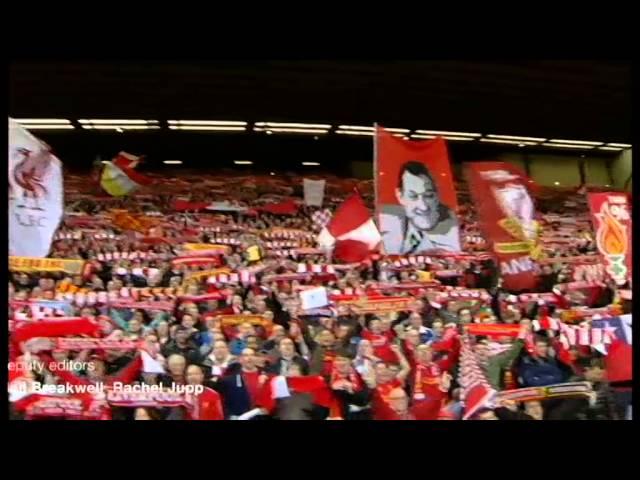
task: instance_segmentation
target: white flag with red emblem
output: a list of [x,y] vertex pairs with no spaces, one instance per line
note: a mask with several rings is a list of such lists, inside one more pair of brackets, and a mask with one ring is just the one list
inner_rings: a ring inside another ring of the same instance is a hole
[[344,201],[336,211],[328,225],[323,228],[317,238],[319,246],[325,249],[333,249],[333,256],[348,263],[359,262],[366,259],[371,252],[376,250],[381,241],[381,236],[368,209],[359,194],[354,193]]
[[62,218],[63,206],[62,163],[50,151],[49,147],[34,136],[13,120],[9,118],[9,157],[8,166],[9,188],[9,256],[44,257],[48,254],[54,234]]

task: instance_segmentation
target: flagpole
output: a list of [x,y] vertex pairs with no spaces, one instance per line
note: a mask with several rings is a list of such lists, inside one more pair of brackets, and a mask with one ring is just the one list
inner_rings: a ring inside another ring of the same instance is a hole
[[378,145],[377,138],[378,137],[377,132],[378,126],[377,122],[374,122],[373,150],[373,171],[374,193],[374,223],[380,228],[379,222],[378,199],[378,178],[377,149]]
[[[380,232],[381,229],[379,218],[379,205],[378,201],[379,197],[378,186],[378,128],[379,126],[377,122],[374,122],[374,139],[373,144],[374,148],[373,163],[373,177],[374,187],[374,223],[377,227]],[[385,251],[384,244],[381,240],[380,245],[379,253],[383,255]]]

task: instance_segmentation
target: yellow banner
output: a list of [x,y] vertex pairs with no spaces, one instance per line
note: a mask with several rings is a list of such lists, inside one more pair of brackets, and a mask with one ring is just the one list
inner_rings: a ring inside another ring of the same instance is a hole
[[83,270],[85,260],[69,259],[41,258],[33,257],[23,257],[9,256],[9,271],[34,272],[63,272],[74,275],[81,274]]
[[530,253],[533,247],[533,243],[528,241],[524,242],[497,243],[494,246],[494,251],[497,253],[507,254],[516,253]]
[[220,318],[222,326],[233,326],[238,325],[242,323],[250,323],[255,326],[266,326],[268,323],[266,319],[261,315],[221,315],[217,317]]
[[233,271],[227,268],[223,268],[219,269],[216,269],[201,271],[192,272],[185,275],[183,283],[192,280],[199,280],[206,277],[222,274],[229,274]]
[[112,224],[123,230],[133,230],[141,233],[146,234],[149,229],[154,227],[159,224],[159,220],[151,217],[140,215],[133,215],[128,213],[127,211],[118,210],[112,213],[111,218]]
[[186,243],[181,247],[186,251],[200,251],[219,250],[223,250],[227,252],[230,252],[230,247],[226,245],[211,244],[191,243]]
[[432,273],[427,271],[417,270],[418,280],[418,281],[422,282],[426,282],[434,280],[433,279]]

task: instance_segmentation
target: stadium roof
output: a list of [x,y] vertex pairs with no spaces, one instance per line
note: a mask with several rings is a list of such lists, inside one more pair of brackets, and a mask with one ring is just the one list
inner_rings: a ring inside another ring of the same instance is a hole
[[[155,147],[171,151],[167,155],[181,155],[181,148],[208,148],[212,142],[202,140],[203,133],[218,138],[213,153],[228,155],[238,146],[238,135],[257,152],[272,148],[276,153],[294,142],[307,142],[311,139],[280,140],[295,133],[277,131],[264,124],[272,122],[327,125],[327,136],[335,137],[325,143],[349,150],[349,143],[371,151],[365,136],[347,135],[340,126],[370,126],[375,122],[391,127],[409,130],[411,136],[418,135],[415,130],[479,133],[488,141],[489,135],[522,136],[550,140],[572,140],[611,143],[629,144],[631,137],[631,68],[629,62],[607,61],[337,61],[315,60],[279,61],[154,62],[14,62],[10,68],[9,114],[14,118],[68,120],[69,131],[61,130],[59,136],[72,136],[76,144],[95,144],[106,150],[124,138],[143,149],[152,134]],[[181,120],[247,122],[239,132],[208,129],[194,137],[194,131],[175,122]],[[148,120],[145,131],[123,128],[123,137],[114,129],[91,121],[103,119]],[[247,139],[270,134],[269,144],[263,138]],[[251,152],[238,151],[237,160]],[[316,136],[312,130],[298,135]]]

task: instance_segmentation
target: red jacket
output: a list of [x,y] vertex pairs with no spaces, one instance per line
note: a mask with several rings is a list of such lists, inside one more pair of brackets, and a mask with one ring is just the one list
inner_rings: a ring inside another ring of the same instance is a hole
[[373,348],[374,355],[384,362],[397,363],[398,359],[395,353],[390,348],[395,335],[392,331],[387,331],[380,334],[375,334],[366,328],[360,336],[364,339],[370,341]]
[[[434,362],[430,362],[427,366],[417,363],[412,371],[414,400],[422,401],[426,398],[438,398],[441,392],[440,389],[441,378],[443,373],[449,371],[454,364],[447,358]],[[420,393],[423,397],[417,397]]]
[[429,398],[410,407],[404,415],[400,415],[396,412],[385,402],[381,403],[376,413],[376,420],[437,420],[444,401],[446,401],[446,393],[439,390],[439,395],[435,397]]
[[196,397],[194,405],[188,412],[188,420],[224,420],[224,414],[220,395],[215,390],[205,387],[203,392]]

